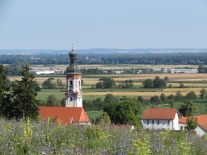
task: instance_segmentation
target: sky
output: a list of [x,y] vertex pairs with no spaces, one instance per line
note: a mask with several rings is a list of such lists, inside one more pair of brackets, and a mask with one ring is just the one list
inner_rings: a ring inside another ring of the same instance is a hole
[[16,0],[0,0],[0,49],[59,49],[63,50],[70,49],[73,42],[76,49],[103,48],[117,48],[124,49],[147,48],[207,48],[207,0],[101,0]]

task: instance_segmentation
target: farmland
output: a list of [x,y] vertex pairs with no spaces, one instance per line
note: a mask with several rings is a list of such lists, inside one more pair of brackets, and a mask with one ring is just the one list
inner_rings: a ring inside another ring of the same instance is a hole
[[[181,74],[114,74],[110,75],[106,74],[100,75],[83,75],[83,79],[84,83],[82,87],[83,89],[83,94],[85,99],[90,99],[91,97],[93,98],[97,96],[103,96],[110,93],[116,96],[137,96],[150,97],[156,95],[160,96],[163,92],[167,95],[174,94],[178,91],[179,91],[184,95],[190,91],[194,91],[197,95],[199,94],[201,89],[203,88],[207,88],[207,75],[205,74],[185,74],[179,73]],[[112,89],[105,89],[103,90],[92,88],[98,81],[99,83],[99,79],[104,77],[109,77],[113,78],[116,82],[128,80],[130,79],[134,81],[134,88],[126,89],[120,89],[116,88]],[[163,78],[167,76],[169,80],[167,82],[167,88],[162,90],[163,89],[145,89],[141,88],[142,86],[142,82],[146,79],[152,79],[156,76],[160,76],[160,78]],[[42,100],[46,100],[47,96],[52,94],[56,95],[57,99],[60,100],[64,97],[64,89],[45,90],[43,89],[42,91],[38,93],[38,99]],[[52,76],[54,75],[48,75],[46,76],[38,76],[36,77],[36,81],[41,85],[46,79],[50,77],[54,77],[55,81],[57,79],[61,79],[63,84],[65,84],[66,80],[64,75]],[[12,76],[8,78],[12,81],[15,79],[20,81],[20,77],[16,76]],[[184,84],[185,88],[179,88],[180,82]],[[172,88],[168,88],[171,83]]]
[[[83,75],[83,79],[84,83],[82,87],[83,89],[83,94],[86,98],[94,96],[102,96],[110,93],[116,96],[137,96],[150,97],[155,95],[159,95],[163,93],[167,95],[174,94],[178,91],[179,91],[184,95],[189,92],[193,91],[197,94],[199,94],[201,89],[203,88],[207,88],[207,75],[205,74],[187,74],[182,73],[178,74],[115,74],[107,75],[109,74],[97,75]],[[122,81],[129,80],[129,79],[134,81],[134,88],[126,89],[120,89],[116,88],[112,89],[106,89],[102,90],[93,88],[98,81],[99,83],[99,79],[104,77],[110,77],[114,79],[117,83]],[[141,88],[142,86],[142,82],[146,79],[152,79],[157,76],[161,78],[168,77],[167,85],[167,89],[149,89],[151,90]],[[36,77],[36,81],[41,85],[43,81],[50,77],[54,77],[55,81],[57,79],[61,79],[63,84],[65,84],[66,80],[64,75],[54,76],[46,75],[48,76],[38,76]],[[57,93],[58,98],[60,99],[59,97],[62,92],[62,96],[64,96],[63,90],[56,90],[56,89],[52,91],[43,91],[39,93],[41,95],[40,99],[43,99],[43,96],[54,93]],[[184,84],[185,88],[179,88],[181,82]],[[18,77],[10,77],[11,80],[18,79],[20,78]],[[171,88],[169,88],[169,85],[171,85]]]
[[[138,98],[136,97],[141,96],[148,99],[155,95],[160,96],[161,94],[165,94],[167,96],[171,95],[175,95],[178,91],[183,95],[185,95],[190,92],[194,91],[198,97],[202,88],[207,88],[207,74],[192,74],[178,73],[176,74],[98,74],[82,75],[83,83],[82,87],[83,89],[83,100],[91,101],[99,98],[103,100],[106,94],[113,94],[114,96],[123,97],[121,96],[133,97]],[[126,88],[101,89],[96,89],[95,86],[99,81],[99,79],[104,77],[109,77],[115,80],[117,85],[122,82],[126,80],[133,80],[134,86],[131,88],[126,89]],[[41,100],[43,104],[45,104],[48,96],[51,95],[55,95],[56,99],[60,102],[64,98],[64,94],[65,90],[64,88],[61,89],[42,89],[38,94],[37,99]],[[147,79],[153,79],[157,76],[163,78],[168,77],[167,83],[167,87],[165,89],[155,88],[151,88],[149,89],[143,88],[142,82]],[[168,65],[155,66],[147,65],[80,65],[80,67],[91,68],[118,68],[116,67],[124,68],[135,67],[150,68],[148,67],[156,68],[160,67],[169,68],[175,68],[179,66]],[[36,75],[36,81],[41,85],[46,79],[50,78],[54,78],[54,83],[58,79],[62,81],[62,83],[65,87],[66,82],[65,75]],[[195,105],[200,109],[201,113],[205,113],[205,108],[206,100],[202,101],[196,101]],[[20,77],[16,76],[11,76],[8,78],[12,81],[16,79],[20,81]],[[66,65],[56,65],[52,67],[59,68],[66,68]],[[178,65],[181,67],[196,67],[187,65],[189,66]],[[180,83],[184,84],[184,88],[180,88]],[[39,66],[32,66],[35,67],[42,67],[41,65]],[[201,105],[200,103],[204,103]]]

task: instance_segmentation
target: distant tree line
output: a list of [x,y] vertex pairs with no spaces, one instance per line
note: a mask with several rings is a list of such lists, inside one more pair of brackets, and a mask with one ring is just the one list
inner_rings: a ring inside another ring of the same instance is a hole
[[117,85],[115,80],[109,77],[102,77],[104,78],[100,78],[98,83],[96,83],[96,88],[100,89],[104,89],[111,88],[109,89],[116,88],[133,88],[134,84],[134,81],[132,80],[118,81],[119,84]]
[[[138,54],[109,54],[111,55],[105,54],[79,54],[78,57],[78,64],[149,64],[153,65],[164,64],[173,65],[180,64],[187,65],[189,64],[194,65],[207,64],[207,55],[204,53],[200,53],[192,54],[194,53],[182,54],[184,53],[178,54],[172,54],[168,53],[167,55],[165,54],[144,54],[140,53]],[[38,55],[1,55],[0,62],[0,63],[5,64],[12,64],[18,62],[25,62],[29,64],[67,64],[69,63],[69,59],[68,54],[40,54]]]

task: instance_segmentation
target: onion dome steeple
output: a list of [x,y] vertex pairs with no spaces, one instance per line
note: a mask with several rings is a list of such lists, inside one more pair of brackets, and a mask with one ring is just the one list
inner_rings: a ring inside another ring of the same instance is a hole
[[73,47],[72,46],[72,50],[69,54],[70,61],[70,65],[66,68],[66,72],[64,73],[69,74],[81,74],[80,69],[77,64],[77,54]]

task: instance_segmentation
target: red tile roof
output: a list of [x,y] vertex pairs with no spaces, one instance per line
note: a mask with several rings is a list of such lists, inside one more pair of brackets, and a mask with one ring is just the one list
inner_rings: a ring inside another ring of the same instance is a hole
[[149,119],[152,120],[173,120],[175,118],[176,110],[172,108],[150,108],[146,110],[145,110],[143,114],[142,115],[142,119],[145,120]]
[[202,124],[200,125],[202,129],[204,129],[207,133],[207,123]]
[[76,123],[90,123],[90,121],[84,109],[80,107],[39,107],[39,111],[42,118],[43,119],[45,120],[49,118],[55,118],[57,123],[58,122],[59,122],[63,124]]
[[[192,117],[197,118],[198,122],[198,126],[199,125],[206,123],[207,123],[207,115],[197,115],[199,116],[194,116]],[[189,117],[182,117],[179,119],[179,123],[186,124],[187,124],[187,118]]]

